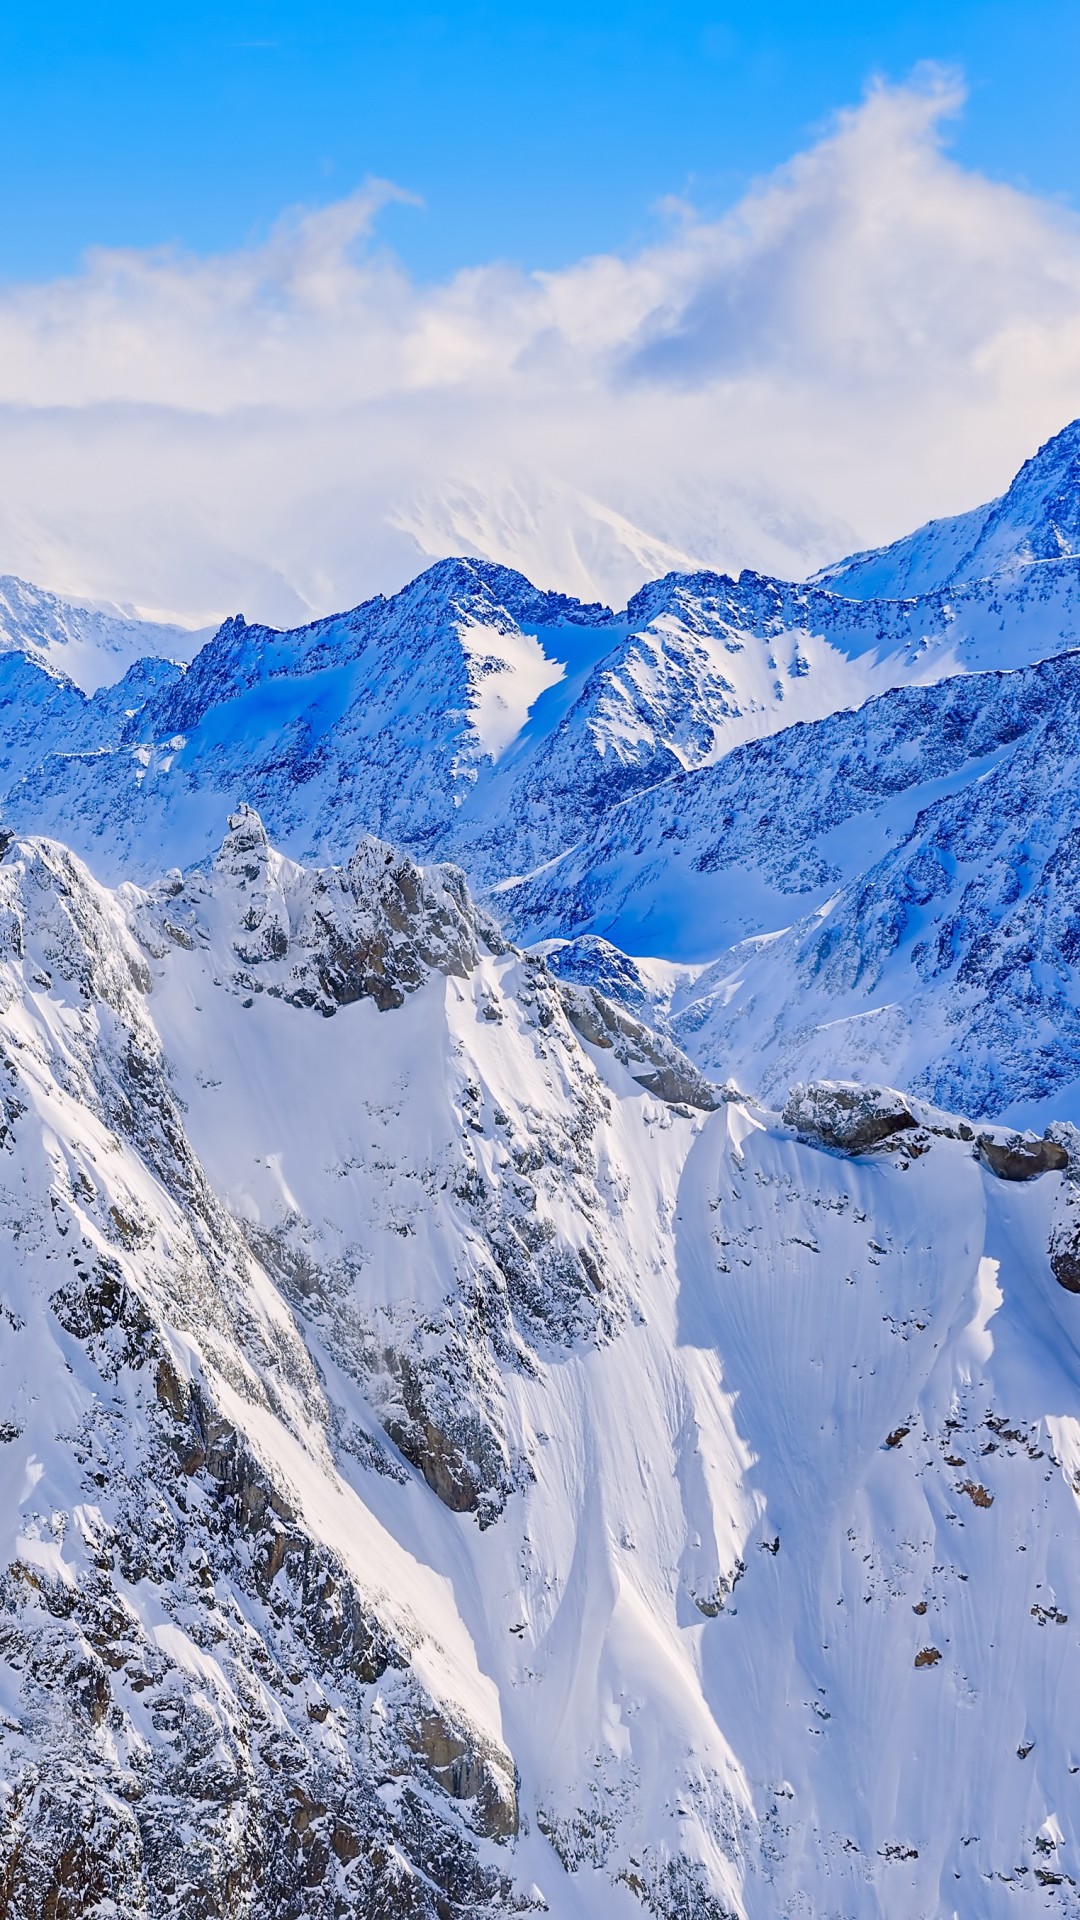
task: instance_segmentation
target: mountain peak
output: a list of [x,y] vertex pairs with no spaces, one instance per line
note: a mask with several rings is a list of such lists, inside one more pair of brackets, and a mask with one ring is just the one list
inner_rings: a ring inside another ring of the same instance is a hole
[[1075,420],[1049,439],[1024,463],[1002,497],[960,515],[933,521],[888,546],[857,553],[814,575],[814,581],[853,598],[901,597],[957,587],[1035,562],[1068,559],[1080,555],[1080,419]]
[[455,593],[479,594],[494,603],[522,626],[582,625],[599,626],[613,623],[616,616],[610,608],[599,602],[585,603],[566,593],[537,587],[522,573],[500,563],[480,558],[457,556],[438,560],[402,591],[407,596],[417,589],[427,594],[433,588],[451,596]]
[[1021,468],[1002,499],[991,510],[983,533],[971,558],[980,553],[984,560],[998,558],[1000,563],[1060,558],[1080,552],[1080,419],[1076,419],[1046,442]]

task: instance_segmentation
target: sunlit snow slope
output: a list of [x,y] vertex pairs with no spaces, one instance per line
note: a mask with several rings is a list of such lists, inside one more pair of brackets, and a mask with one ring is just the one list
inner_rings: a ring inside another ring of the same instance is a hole
[[0,577],[0,652],[17,651],[59,671],[89,694],[114,683],[134,662],[151,659],[189,661],[209,636],[205,630],[197,631],[131,616],[117,608],[84,608],[9,575]]

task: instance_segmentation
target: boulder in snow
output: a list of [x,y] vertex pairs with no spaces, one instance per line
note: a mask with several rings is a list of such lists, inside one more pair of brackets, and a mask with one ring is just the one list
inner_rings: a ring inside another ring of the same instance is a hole
[[783,1112],[784,1123],[809,1142],[840,1153],[857,1154],[868,1152],[901,1132],[915,1128],[918,1123],[900,1094],[890,1089],[845,1082],[823,1081],[792,1087]]

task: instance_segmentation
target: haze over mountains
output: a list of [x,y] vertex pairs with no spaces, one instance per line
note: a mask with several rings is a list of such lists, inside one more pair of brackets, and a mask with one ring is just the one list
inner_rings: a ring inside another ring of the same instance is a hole
[[4,1008],[0,1204],[13,1248],[2,1304],[5,1666],[0,1871],[14,1914],[38,1920],[89,1886],[102,1914],[473,1917],[518,1912],[689,1920],[1080,1914],[1072,1697],[1080,1648],[1071,1596],[1080,1577],[1080,1004],[1076,968],[1080,899],[1080,422],[1030,459],[1001,501],[799,582],[666,569],[616,610],[549,591],[491,559],[441,560],[397,594],[288,632],[230,619],[185,662],[174,634],[4,581],[0,635],[0,951]]

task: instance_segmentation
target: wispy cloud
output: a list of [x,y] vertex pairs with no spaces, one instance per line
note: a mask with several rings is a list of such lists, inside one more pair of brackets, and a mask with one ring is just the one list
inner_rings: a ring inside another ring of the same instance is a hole
[[680,202],[663,241],[631,257],[596,256],[558,272],[526,274],[500,263],[461,272],[439,287],[417,287],[378,240],[377,217],[400,190],[373,181],[333,206],[288,214],[261,246],[199,259],[173,251],[92,251],[74,278],[0,294],[0,565],[65,587],[203,619],[235,605],[285,619],[397,583],[428,553],[459,546],[492,551],[562,584],[621,596],[648,568],[688,558],[799,569],[851,543],[891,536],[932,513],[962,508],[998,489],[1035,443],[1080,410],[1080,222],[1060,208],[958,167],[943,146],[942,128],[963,103],[958,81],[932,71],[904,89],[877,88],[719,221],[705,221]]

